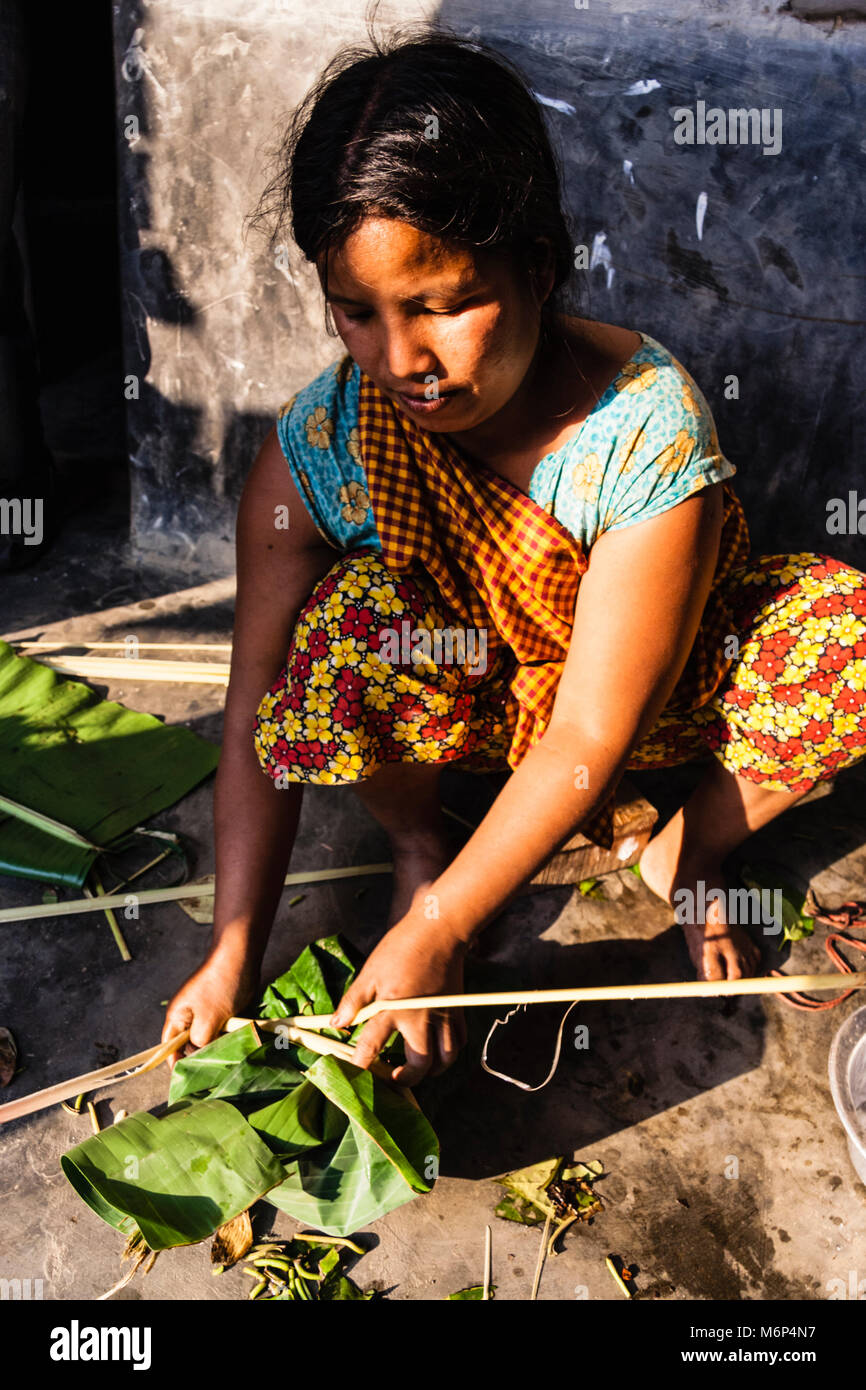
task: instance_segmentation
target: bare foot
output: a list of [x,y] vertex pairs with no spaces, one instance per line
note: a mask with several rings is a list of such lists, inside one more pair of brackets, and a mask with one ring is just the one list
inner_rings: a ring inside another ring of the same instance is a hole
[[451,861],[453,855],[445,834],[431,833],[398,839],[392,837],[391,841],[394,869],[392,897],[388,920],[388,928],[392,926],[408,912],[416,895],[438,878]]
[[[760,971],[761,955],[748,933],[739,925],[728,922],[726,880],[720,866],[708,860],[699,865],[673,867],[666,862],[663,845],[656,846],[652,840],[644,851],[640,861],[641,877],[651,890],[675,908],[698,979],[707,980],[736,979],[755,976]],[[714,894],[718,892],[723,895],[722,901]]]

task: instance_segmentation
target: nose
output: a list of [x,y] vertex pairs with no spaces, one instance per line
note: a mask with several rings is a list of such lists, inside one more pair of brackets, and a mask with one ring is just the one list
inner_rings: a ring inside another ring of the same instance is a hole
[[423,326],[417,316],[411,319],[401,318],[383,324],[382,333],[381,357],[382,375],[394,383],[407,384],[414,379],[422,380],[436,368],[438,360],[435,353],[426,342]]

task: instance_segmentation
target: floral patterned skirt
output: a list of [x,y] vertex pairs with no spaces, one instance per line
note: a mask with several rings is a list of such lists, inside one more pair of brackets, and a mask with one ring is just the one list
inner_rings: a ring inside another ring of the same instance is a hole
[[[345,554],[317,586],[298,618],[284,668],[258,707],[253,733],[256,752],[263,770],[278,783],[350,784],[366,778],[385,762],[457,762],[470,771],[507,770],[506,755],[513,729],[513,702],[508,699],[509,653],[502,653],[487,670],[443,658],[433,635],[458,628],[424,575],[398,576],[388,570],[374,549]],[[671,700],[652,730],[633,751],[628,769],[666,767],[714,754],[729,771],[774,790],[803,791],[866,755],[866,575],[828,557],[808,553],[762,557],[731,575],[725,588],[734,620],[731,669],[714,695],[700,709],[682,714]],[[425,628],[432,636],[426,644],[417,634]]]

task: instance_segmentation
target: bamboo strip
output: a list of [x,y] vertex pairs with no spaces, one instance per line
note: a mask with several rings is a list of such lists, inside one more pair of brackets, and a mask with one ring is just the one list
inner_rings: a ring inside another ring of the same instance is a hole
[[[69,638],[51,641],[47,640],[36,640],[30,641],[17,639],[9,644],[16,648],[35,648],[42,649],[74,647],[90,650],[124,647],[127,639],[119,639],[115,641],[107,641],[87,642]],[[136,641],[136,649],[141,650],[189,650],[223,652],[232,652],[232,643],[188,643],[183,641],[174,643],[167,642],[153,643]]]
[[485,1228],[485,1238],[484,1261],[483,1280],[482,1301],[489,1301],[490,1297],[491,1274],[492,1260],[492,1234],[490,1226],[488,1224]]
[[[168,1040],[119,1062],[59,1083],[0,1106],[0,1124],[32,1113],[106,1085],[116,1085],[153,1069],[189,1041],[189,1029]],[[258,1030],[274,1032],[283,1027],[289,1040],[319,1054],[336,1056],[351,1063],[354,1059],[354,1046],[340,1040],[330,1039],[296,1026],[283,1019],[257,1020],[236,1017],[228,1020],[222,1031],[231,1032],[252,1024]],[[368,1069],[382,1079],[391,1082],[391,1070],[386,1064],[373,1060]],[[408,1089],[400,1087],[408,1096]]]
[[75,829],[55,819],[0,794],[0,815],[7,814],[59,839],[80,848],[102,852],[102,847],[92,842]]
[[124,657],[77,657],[55,658],[44,656],[39,660],[59,673],[74,676],[133,681],[149,680],[205,684],[228,685],[229,665],[218,662],[186,662],[167,660],[152,660]]
[[[232,1017],[225,1023],[223,1031],[228,1032],[236,1031],[251,1024],[258,1030],[277,1033],[282,1029],[289,1041],[294,1042],[322,1055],[333,1055],[354,1064],[354,1046],[341,1040],[332,1039],[305,1029],[285,1019],[250,1019],[242,1017]],[[368,1069],[383,1080],[391,1081],[391,1068],[384,1064],[374,1060]]]
[[[751,977],[737,980],[697,981],[633,985],[614,985],[531,991],[513,991],[493,993],[460,994],[374,1001],[358,1010],[349,1026],[354,1028],[379,1013],[423,1009],[437,1009],[564,1002],[729,996],[734,995],[771,994],[837,989],[852,990],[866,987],[866,971],[846,973],[793,975],[781,977]],[[332,1027],[331,1014],[298,1016],[283,1021],[310,1029]]]
[[118,1062],[82,1075],[65,1082],[61,1082],[16,1100],[0,1105],[0,1124],[37,1111],[108,1084],[116,1084],[153,1069],[175,1050],[189,1040],[189,1031],[185,1030],[171,1039]]
[[[116,892],[107,895],[51,904],[40,904],[0,909],[0,923],[70,915],[126,906],[126,894]],[[357,866],[347,866],[322,870],[298,871],[287,874],[284,880],[284,886],[322,882],[394,872],[390,862]],[[142,890],[135,894],[139,905],[161,903],[188,898],[206,898],[214,896],[215,886],[213,881],[205,880],[158,889]]]

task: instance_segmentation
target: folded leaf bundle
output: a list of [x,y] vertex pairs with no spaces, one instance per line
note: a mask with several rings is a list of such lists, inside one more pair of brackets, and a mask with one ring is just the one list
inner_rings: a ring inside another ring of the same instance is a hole
[[[261,1037],[250,1026],[225,1035],[177,1064],[170,1084],[168,1109],[159,1117],[142,1111],[85,1140],[61,1157],[62,1170],[85,1202],[107,1223],[129,1236],[138,1228],[153,1251],[202,1241],[260,1198],[328,1235],[346,1236],[433,1187],[428,1175],[438,1170],[438,1140],[425,1117],[404,1093],[341,1058],[314,1054],[278,1033]],[[305,949],[292,967],[265,992],[260,1015],[273,1019],[332,1010],[356,973],[338,938],[328,937]]]
[[220,748],[187,729],[164,725],[154,717],[102,699],[85,684],[63,679],[45,665],[17,655],[8,644],[0,640],[0,798],[0,873],[80,887],[99,852],[147,818],[177,801],[216,768]]

